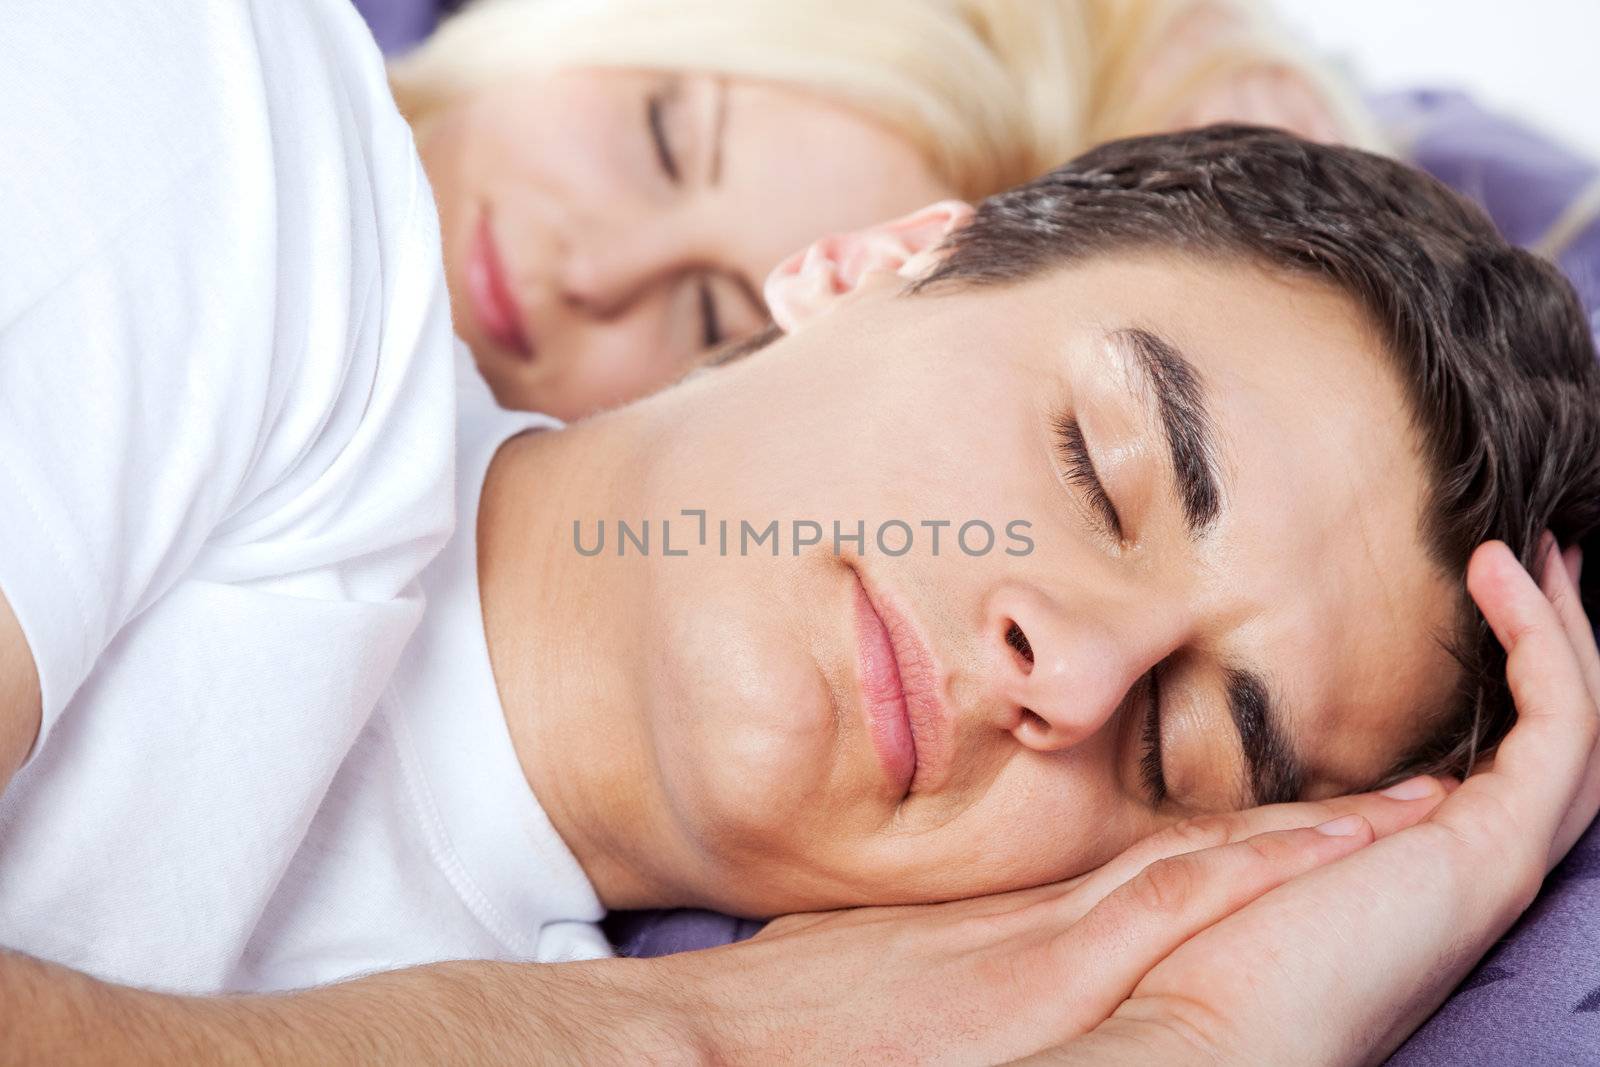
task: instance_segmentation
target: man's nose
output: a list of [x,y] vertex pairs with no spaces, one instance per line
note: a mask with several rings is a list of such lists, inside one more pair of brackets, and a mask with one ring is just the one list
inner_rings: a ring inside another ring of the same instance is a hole
[[1038,751],[1054,751],[1074,746],[1097,733],[1116,712],[1138,681],[1181,642],[1180,620],[1159,618],[1157,613],[1101,600],[1068,604],[1033,586],[1014,586],[995,591],[987,608],[985,639],[995,665],[992,692],[1002,728],[1009,730],[1023,745]]

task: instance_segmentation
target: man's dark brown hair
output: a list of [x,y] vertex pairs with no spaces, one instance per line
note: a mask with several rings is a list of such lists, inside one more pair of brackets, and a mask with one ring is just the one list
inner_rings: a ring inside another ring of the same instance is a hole
[[[1419,772],[1462,774],[1508,731],[1516,713],[1504,678],[1504,653],[1465,591],[1465,564],[1482,541],[1501,538],[1535,574],[1540,533],[1549,528],[1563,546],[1591,538],[1600,522],[1600,368],[1583,310],[1571,287],[1554,266],[1505,242],[1482,211],[1421,171],[1372,153],[1308,142],[1278,130],[1217,125],[1203,130],[1122,140],[1094,149],[1040,179],[983,201],[971,223],[949,238],[947,259],[912,288],[1004,284],[1097,256],[1155,247],[1215,260],[1241,260],[1331,283],[1356,301],[1377,328],[1402,379],[1429,483],[1420,534],[1433,561],[1461,577],[1460,633],[1440,636],[1463,667],[1459,691],[1424,744],[1394,767],[1384,781]],[[1587,573],[1583,599],[1595,619],[1598,562]]]

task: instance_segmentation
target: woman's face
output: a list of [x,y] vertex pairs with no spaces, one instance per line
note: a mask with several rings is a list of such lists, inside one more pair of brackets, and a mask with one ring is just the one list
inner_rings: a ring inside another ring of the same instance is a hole
[[766,273],[786,254],[825,233],[857,228],[951,195],[908,141],[852,111],[803,92],[707,75],[608,70],[573,70],[484,89],[435,115],[420,133],[419,145],[438,203],[454,323],[502,405],[574,418],[636,397],[678,377],[715,345],[750,334],[767,321],[759,290]]

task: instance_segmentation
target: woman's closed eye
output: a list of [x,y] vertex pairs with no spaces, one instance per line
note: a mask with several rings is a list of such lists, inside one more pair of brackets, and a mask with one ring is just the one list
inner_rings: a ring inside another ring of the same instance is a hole
[[697,291],[698,305],[702,328],[702,341],[705,348],[713,348],[723,343],[727,338],[718,313],[718,307],[710,276],[702,274],[697,280]]
[[[660,171],[674,185],[682,185],[684,176],[677,147],[671,133],[671,109],[680,97],[679,82],[673,80],[647,94],[645,100],[645,126]],[[698,323],[698,347],[705,349],[716,348],[729,340],[730,334],[717,293],[717,273],[707,270],[689,275],[686,280],[691,289]]]
[[665,115],[667,104],[676,92],[671,87],[654,91],[647,95],[645,109],[645,122],[660,168],[674,185],[681,181],[681,170],[667,127]]
[[[651,92],[645,98],[645,124],[660,170],[675,185],[682,183],[682,169],[668,128],[667,109],[677,95],[676,83]],[[699,321],[699,346],[708,349],[719,346],[729,338],[719,310],[712,275],[708,273],[700,273],[692,278],[696,309]]]

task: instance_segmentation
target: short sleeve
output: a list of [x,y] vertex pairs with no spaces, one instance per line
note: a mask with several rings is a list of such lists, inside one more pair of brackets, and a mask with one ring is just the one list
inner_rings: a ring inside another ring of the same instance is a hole
[[[0,141],[8,161],[0,171],[0,586],[18,617],[39,670],[44,711],[39,743],[120,628],[214,552],[217,540],[270,556],[274,542],[325,543],[328,559],[385,550],[343,516],[373,501],[362,492],[384,493],[394,513],[372,515],[398,544],[442,540],[441,520],[422,498],[443,481],[449,440],[449,382],[449,330],[432,205],[406,131],[383,89],[382,66],[354,14],[317,0],[181,5],[161,0],[20,0],[8,5],[0,51]],[[382,472],[416,463],[411,496]],[[396,565],[397,583],[416,567]]]

